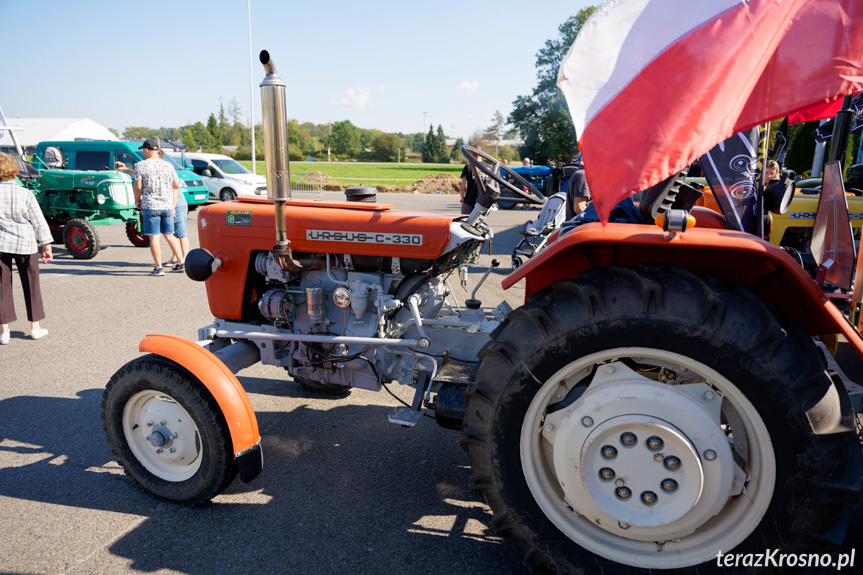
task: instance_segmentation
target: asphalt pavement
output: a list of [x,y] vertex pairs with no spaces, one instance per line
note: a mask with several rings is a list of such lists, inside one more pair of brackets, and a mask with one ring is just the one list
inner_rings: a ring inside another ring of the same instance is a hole
[[[102,249],[92,261],[74,260],[62,246],[54,246],[55,260],[40,269],[50,335],[39,341],[30,340],[20,283],[14,279],[17,314],[10,344],[0,347],[0,573],[189,573],[298,573],[516,575],[528,572],[516,545],[486,532],[491,516],[484,502],[467,488],[470,464],[457,435],[426,418],[411,430],[387,422],[387,414],[400,403],[385,391],[353,390],[347,397],[332,399],[308,394],[277,367],[257,365],[237,374],[257,413],[265,461],[263,473],[248,485],[238,479],[209,505],[190,509],[156,499],[139,488],[113,461],[102,427],[99,404],[105,384],[122,365],[139,356],[138,343],[146,333],[164,333],[196,340],[198,328],[212,322],[203,285],[177,272],[149,278],[152,263],[148,249],[132,247],[121,225],[98,226]],[[489,220],[497,232],[491,250],[502,263],[478,293],[487,306],[505,299],[515,308],[523,302],[522,283],[504,292],[499,283],[509,270],[509,256],[518,238],[514,228],[537,215],[537,210],[494,211]],[[457,195],[380,194],[378,200],[399,208],[458,213]],[[858,503],[850,541],[863,541],[863,514]],[[849,372],[863,382],[861,363],[843,348]],[[389,389],[408,402],[414,390],[392,384]],[[197,246],[196,214],[189,214],[192,247]],[[492,257],[485,251],[479,265],[488,265]],[[326,199],[340,199],[342,194],[324,193]]]

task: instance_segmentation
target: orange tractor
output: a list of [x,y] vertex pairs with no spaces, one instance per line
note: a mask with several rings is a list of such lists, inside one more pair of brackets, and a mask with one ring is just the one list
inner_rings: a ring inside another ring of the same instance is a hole
[[[473,213],[466,217],[392,210],[390,205],[353,202],[304,202],[289,198],[284,88],[266,51],[261,53],[267,74],[262,85],[269,199],[243,198],[202,208],[197,220],[201,246],[187,258],[188,277],[205,283],[214,323],[199,329],[199,341],[149,334],[139,346],[146,354],[122,367],[109,381],[102,404],[104,425],[112,450],[127,473],[154,496],[189,505],[205,504],[239,476],[249,482],[262,472],[262,445],[253,407],[235,373],[258,362],[284,368],[297,382],[326,393],[354,387],[376,390],[392,380],[416,388],[413,404],[393,411],[390,421],[410,427],[427,411],[444,427],[459,430],[473,468],[469,485],[483,495],[494,513],[489,528],[517,540],[531,565],[557,572],[631,573],[631,569],[711,568],[718,552],[829,550],[842,542],[863,475],[853,400],[860,411],[861,388],[852,385],[812,338],[839,332],[863,355],[863,340],[802,267],[783,250],[749,234],[728,231],[715,211],[672,209],[683,178],[671,178],[642,197],[641,212],[665,225],[588,224],[562,234],[504,280],[504,287],[526,280],[526,303],[513,311],[504,303],[490,309],[471,297],[462,308],[451,304],[447,283],[493,236],[484,216],[505,187],[520,202],[540,203],[530,184],[486,155],[465,153],[472,168],[490,176]],[[699,225],[687,230],[692,215]]]

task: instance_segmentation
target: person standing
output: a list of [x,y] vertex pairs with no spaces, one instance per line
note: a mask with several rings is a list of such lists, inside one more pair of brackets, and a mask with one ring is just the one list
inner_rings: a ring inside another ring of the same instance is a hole
[[181,249],[179,241],[174,235],[174,218],[180,184],[179,178],[172,165],[158,156],[159,144],[147,138],[140,148],[146,160],[135,163],[133,175],[136,205],[143,211],[143,234],[150,237],[150,249],[155,265],[149,276],[163,276],[159,235],[163,236],[173,252],[178,255]]
[[0,345],[7,345],[10,340],[9,324],[17,319],[15,311],[12,290],[12,262],[15,262],[23,289],[28,319],[31,323],[30,337],[35,340],[47,336],[48,330],[41,327],[39,322],[46,317],[41,294],[37,252],[41,250],[41,261],[46,264],[52,260],[51,237],[50,229],[32,192],[14,182],[19,170],[17,162],[6,154],[0,153]]
[[583,167],[572,173],[567,187],[566,194],[565,217],[567,221],[572,219],[584,211],[591,200],[591,196],[585,173]]
[[[171,269],[172,272],[183,272],[185,269],[184,264],[185,258],[189,251],[189,242],[187,228],[188,204],[183,193],[179,192],[177,195],[177,199],[174,216],[174,235],[178,240],[180,251],[174,253],[169,263],[174,265]],[[158,154],[160,159],[164,159],[164,150],[159,149]]]

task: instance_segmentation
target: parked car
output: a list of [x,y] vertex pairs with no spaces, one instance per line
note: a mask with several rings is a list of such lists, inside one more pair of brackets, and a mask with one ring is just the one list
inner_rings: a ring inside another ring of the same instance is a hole
[[224,155],[205,153],[175,153],[169,154],[182,165],[189,167],[195,174],[201,178],[208,189],[210,197],[223,201],[229,201],[243,195],[267,196],[266,177],[253,174],[234,159]]
[[[44,164],[46,163],[44,158],[45,150],[49,147],[59,148],[62,152],[65,168],[72,170],[95,171],[112,169],[118,160],[131,168],[138,162],[144,159],[140,149],[141,143],[129,141],[87,140],[75,141],[52,141],[40,142],[35,149],[35,156]],[[202,179],[166,154],[166,158],[175,168],[181,181],[181,191],[183,192],[190,209],[194,209],[208,200],[207,189]]]

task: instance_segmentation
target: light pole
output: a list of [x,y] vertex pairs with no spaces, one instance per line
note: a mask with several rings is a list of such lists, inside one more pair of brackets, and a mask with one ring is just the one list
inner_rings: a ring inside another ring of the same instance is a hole
[[251,153],[253,174],[256,174],[256,156],[255,143],[254,100],[254,86],[253,73],[252,50],[251,16],[251,0],[248,0],[248,16],[249,38],[250,81],[250,112],[251,134]]
[[427,112],[423,112],[423,121],[422,132],[424,135],[425,131],[426,119]]
[[329,122],[329,132],[327,148],[327,152],[328,162],[330,162],[331,140],[332,128],[332,124],[333,123]]

